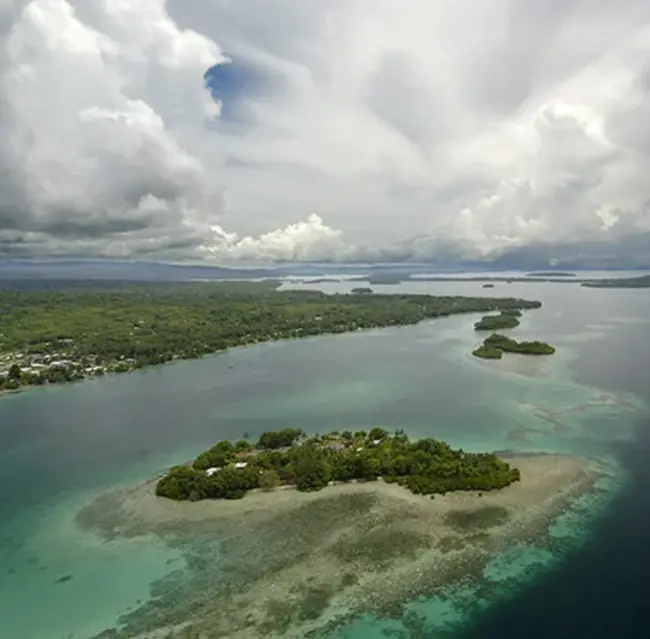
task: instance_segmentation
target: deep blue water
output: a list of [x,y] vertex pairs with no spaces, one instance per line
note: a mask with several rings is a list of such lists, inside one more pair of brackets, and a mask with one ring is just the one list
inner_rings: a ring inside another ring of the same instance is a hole
[[[558,569],[540,577],[523,592],[476,620],[475,624],[463,637],[469,639],[488,639],[524,637],[531,639],[563,638],[586,639],[603,638],[638,639],[650,637],[650,622],[648,608],[650,587],[650,419],[643,417],[637,420],[634,437],[631,441],[612,444],[612,450],[629,474],[629,482],[624,492],[618,495],[592,531],[592,535],[582,547],[569,554]],[[626,330],[609,338],[620,348],[621,360],[611,359],[611,349],[597,349],[585,355],[577,367],[581,378],[604,387],[632,391],[648,397],[650,393],[650,324],[637,326],[633,331]],[[642,292],[647,304],[650,293]]]

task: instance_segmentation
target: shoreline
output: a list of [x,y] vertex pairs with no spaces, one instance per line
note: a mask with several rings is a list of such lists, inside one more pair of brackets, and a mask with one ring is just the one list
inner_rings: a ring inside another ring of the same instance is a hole
[[[336,332],[313,334],[264,340],[242,344],[202,354],[198,357],[185,357],[175,356],[168,361],[120,371],[107,371],[101,374],[91,373],[80,379],[64,382],[25,385],[14,389],[0,389],[0,397],[41,389],[59,388],[98,379],[137,372],[144,372],[177,363],[194,361],[261,345],[296,341],[351,334],[393,328],[404,328],[416,326],[426,322],[433,322],[454,317],[493,312],[500,309],[496,308],[492,311],[481,311],[467,310],[434,317],[426,317],[415,322],[400,324],[390,324],[368,327],[357,327],[353,329]],[[539,310],[540,307],[525,307],[518,310]],[[487,300],[514,299],[521,298],[497,298],[483,297]]]
[[0,398],[7,395],[12,395],[19,394],[31,391],[70,387],[74,385],[96,380],[135,373],[153,370],[182,362],[196,361],[201,359],[257,346],[264,344],[286,341],[294,341],[294,339],[305,339],[319,336],[308,336],[304,338],[290,338],[279,340],[271,340],[250,344],[244,344],[208,353],[196,358],[184,358],[180,357],[174,358],[168,361],[137,368],[133,368],[122,371],[112,371],[101,374],[90,374],[83,378],[71,381],[38,385],[28,385],[22,386],[16,389],[6,389],[0,390]]
[[522,481],[494,492],[453,492],[433,499],[381,481],[332,485],[314,494],[292,490],[252,493],[237,501],[172,502],[155,496],[155,479],[100,496],[77,513],[77,524],[107,540],[153,535],[184,551],[192,564],[205,562],[201,571],[186,570],[184,597],[175,595],[173,577],[160,596],[124,618],[125,627],[114,636],[120,638],[134,637],[186,622],[190,614],[197,629],[210,628],[213,636],[237,639],[303,636],[363,612],[385,613],[399,609],[401,602],[435,591],[470,575],[480,578],[481,571],[490,558],[513,543],[528,543],[546,538],[548,525],[577,498],[593,491],[601,472],[596,461],[572,456],[503,454],[503,458],[522,471]]

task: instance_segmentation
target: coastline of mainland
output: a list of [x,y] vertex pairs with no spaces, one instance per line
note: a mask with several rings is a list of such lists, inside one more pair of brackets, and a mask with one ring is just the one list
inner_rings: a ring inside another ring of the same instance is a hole
[[0,291],[0,299],[8,310],[0,320],[0,331],[3,335],[0,356],[0,394],[75,382],[115,373],[124,373],[182,360],[188,360],[260,343],[337,334],[394,326],[414,325],[423,321],[459,314],[541,308],[542,302],[513,298],[426,295],[328,294],[311,291],[277,291],[277,282],[224,282],[205,285],[158,284],[145,289],[117,284],[107,289],[51,289],[31,291]]
[[500,490],[480,493],[476,491],[452,492],[430,498],[383,480],[337,484],[318,492],[301,492],[292,488],[249,492],[244,499],[177,502],[155,496],[157,477],[130,488],[111,491],[96,498],[77,513],[77,525],[107,541],[153,535],[184,551],[191,563],[206,562],[199,571],[188,567],[180,593],[173,586],[153,588],[159,595],[122,619],[123,626],[98,635],[108,639],[163,637],[171,639],[225,637],[253,639],[259,637],[318,637],[344,620],[363,613],[396,614],[403,602],[432,593],[470,575],[480,578],[482,570],[492,556],[515,543],[531,543],[547,540],[547,529],[553,518],[571,506],[572,500],[593,491],[602,471],[594,460],[554,454],[502,454],[503,459],[521,470],[521,480]]

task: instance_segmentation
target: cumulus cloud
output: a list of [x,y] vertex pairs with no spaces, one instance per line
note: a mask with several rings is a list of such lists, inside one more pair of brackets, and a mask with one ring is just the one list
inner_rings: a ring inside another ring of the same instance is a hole
[[238,259],[250,261],[276,261],[280,262],[301,261],[344,261],[357,255],[357,249],[344,241],[340,230],[332,229],[324,224],[322,219],[313,212],[305,221],[289,225],[285,228],[266,233],[257,238],[249,236],[238,237],[236,233],[228,233],[218,226],[211,227],[215,237],[213,241],[205,244],[200,248],[205,252],[225,259]]
[[650,7],[646,0],[495,0],[436,3],[419,0],[332,0],[316,3],[285,0],[0,0],[0,255],[149,256],[158,258],[219,261],[396,259],[431,260],[498,260],[529,253],[552,260],[573,250],[645,255],[650,229]]

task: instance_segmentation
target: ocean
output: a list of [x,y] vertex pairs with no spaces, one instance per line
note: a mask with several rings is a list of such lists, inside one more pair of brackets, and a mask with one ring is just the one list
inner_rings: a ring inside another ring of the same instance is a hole
[[[648,452],[650,447],[650,290],[588,289],[569,284],[531,283],[500,284],[486,292],[475,282],[423,282],[375,289],[453,295],[508,295],[541,300],[544,308],[527,312],[513,337],[547,340],[559,349],[552,358],[506,358],[499,362],[478,361],[468,353],[480,340],[471,328],[476,316],[446,318],[413,326],[261,345],[144,371],[0,397],[0,637],[28,639],[85,639],[138,619],[138,612],[172,595],[182,611],[198,595],[188,587],[198,569],[184,550],[152,537],[104,542],[77,525],[77,511],[102,491],[139,482],[192,457],[218,440],[289,426],[301,427],[309,433],[380,426],[405,429],[412,436],[433,436],[469,450],[505,450],[578,454],[601,459],[612,471],[596,497],[578,505],[550,527],[547,545],[518,545],[493,558],[480,577],[408,602],[392,617],[358,617],[329,632],[329,639],[505,637],[648,637],[643,611],[650,560],[650,505]],[[316,285],[328,291],[359,285],[345,282]]]

